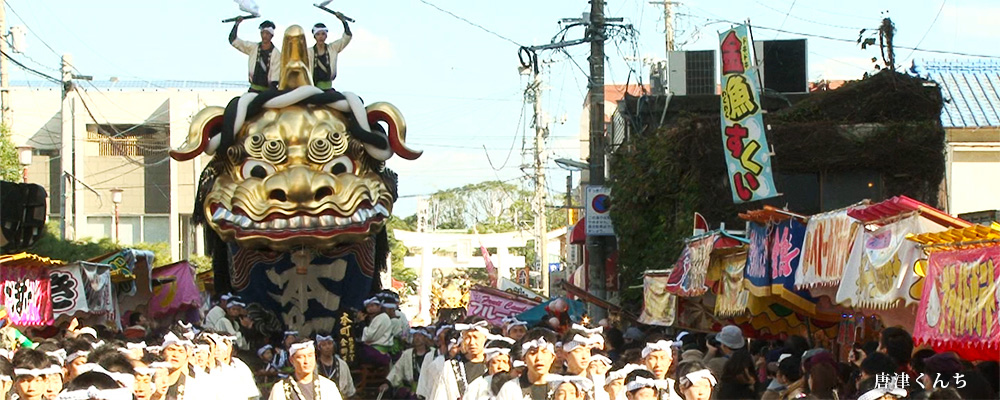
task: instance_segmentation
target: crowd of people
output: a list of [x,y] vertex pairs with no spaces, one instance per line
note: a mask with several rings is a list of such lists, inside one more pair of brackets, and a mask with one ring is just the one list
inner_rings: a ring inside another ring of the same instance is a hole
[[1000,372],[996,361],[970,363],[951,353],[915,347],[911,335],[899,326],[881,330],[879,340],[856,345],[842,363],[830,349],[812,348],[806,338],[793,335],[780,340],[749,340],[738,326],[728,325],[716,333],[666,332],[664,328],[635,326],[622,330],[603,321],[596,328],[579,324],[534,326],[511,317],[496,326],[476,316],[425,327],[409,327],[406,316],[398,311],[398,297],[387,291],[365,302],[365,309],[358,313],[352,363],[341,357],[339,331],[307,337],[291,330],[253,350],[238,351],[255,344],[243,302],[236,296],[223,296],[198,324],[174,323],[165,330],[145,327],[149,322],[137,312],[130,316],[130,326],[118,334],[103,327],[80,327],[73,323],[52,338],[18,337],[16,350],[0,354],[0,399],[34,400],[119,399],[157,400],[208,399],[334,400],[370,396],[354,387],[360,370],[381,371],[384,382],[375,392],[380,399],[614,400],[833,399],[883,400],[900,399],[997,399]]

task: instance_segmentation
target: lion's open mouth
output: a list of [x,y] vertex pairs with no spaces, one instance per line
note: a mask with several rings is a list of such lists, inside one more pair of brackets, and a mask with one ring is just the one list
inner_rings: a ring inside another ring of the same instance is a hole
[[242,210],[228,210],[220,204],[213,204],[212,209],[212,219],[221,229],[233,229],[238,237],[250,235],[281,236],[308,234],[327,236],[337,233],[360,231],[367,231],[373,223],[381,222],[388,218],[390,212],[383,204],[377,204],[373,207],[367,202],[361,205],[351,216],[341,216],[331,212],[316,214],[305,212],[298,212],[291,215],[276,213],[270,214],[261,221],[256,221],[247,216]]

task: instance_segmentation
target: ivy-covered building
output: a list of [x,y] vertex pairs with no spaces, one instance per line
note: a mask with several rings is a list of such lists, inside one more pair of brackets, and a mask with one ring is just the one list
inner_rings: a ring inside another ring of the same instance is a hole
[[624,124],[625,140],[610,159],[610,179],[615,201],[612,211],[619,247],[619,272],[622,288],[640,284],[643,270],[665,268],[676,259],[683,238],[691,235],[693,212],[700,212],[714,228],[724,221],[730,229],[744,227],[737,213],[770,204],[808,215],[847,206],[865,199],[878,201],[901,194],[937,207],[945,206],[946,136],[940,119],[943,102],[940,85],[932,81],[887,70],[866,79],[850,82],[836,89],[800,94],[765,93],[762,100],[767,138],[771,146],[775,183],[781,196],[759,202],[734,205],[729,187],[720,128],[720,101],[718,95],[628,97],[620,103],[614,121]]

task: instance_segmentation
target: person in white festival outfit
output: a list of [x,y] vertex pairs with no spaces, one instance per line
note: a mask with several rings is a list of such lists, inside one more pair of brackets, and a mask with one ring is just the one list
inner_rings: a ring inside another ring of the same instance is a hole
[[279,381],[272,388],[269,400],[343,400],[336,384],[326,378],[315,374],[316,360],[315,344],[311,340],[292,344],[289,349],[289,360],[294,370],[293,375]]
[[486,374],[487,370],[485,352],[486,339],[489,334],[487,321],[481,319],[473,318],[466,324],[455,324],[455,330],[463,333],[460,343],[460,353],[456,357],[447,359],[443,356],[438,356],[433,363],[441,367],[436,369],[439,373],[431,390],[429,399],[460,399],[467,390],[469,383],[481,376]]
[[341,393],[345,397],[350,397],[354,395],[356,391],[350,369],[346,361],[336,354],[336,344],[334,338],[330,336],[316,335],[316,343],[318,349],[317,356],[317,371],[321,376],[330,380],[336,383]]

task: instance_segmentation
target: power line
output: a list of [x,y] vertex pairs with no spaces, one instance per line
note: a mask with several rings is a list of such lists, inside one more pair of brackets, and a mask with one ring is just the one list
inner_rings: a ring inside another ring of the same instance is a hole
[[34,35],[39,41],[55,55],[58,57],[62,56],[56,51],[39,35],[28,25],[26,20],[18,14],[16,10],[12,7],[10,5],[8,1],[4,0],[4,3],[8,9],[10,9],[19,20],[23,23],[30,33]]
[[[793,0],[787,11],[786,11],[781,23],[779,27],[779,29],[783,28],[789,16],[797,1],[798,0]],[[776,32],[775,37],[776,38],[777,37],[777,33]]]
[[501,35],[493,31],[467,19],[453,13],[425,0],[418,0],[418,1],[435,9],[439,11],[447,14],[466,23],[506,41],[518,46],[523,47],[520,43]]
[[44,73],[31,68],[27,66],[15,59],[5,52],[0,49],[0,55],[4,56],[13,63],[19,67],[25,70],[33,73],[41,77],[49,80],[55,83],[60,83],[61,85],[61,80]]
[[[893,47],[899,49],[904,49],[930,53],[953,55],[982,58],[1000,59],[1000,55],[996,55],[978,54],[963,52],[945,50],[927,49],[909,46],[894,45]],[[789,34],[810,37],[827,40],[850,43],[857,43],[857,39],[850,39],[840,38],[817,34],[789,31],[787,30],[756,25],[752,28],[774,31]],[[743,23],[723,19],[713,20],[709,18],[704,18],[708,21],[714,23],[727,23],[737,25]]]
[[[940,16],[947,1],[948,0],[942,0],[941,5],[938,10],[934,18],[931,23],[925,31],[925,32],[921,38],[914,47],[919,47],[920,45],[927,36],[934,25]],[[905,59],[911,59],[915,51],[916,50],[912,50],[910,54]]]

